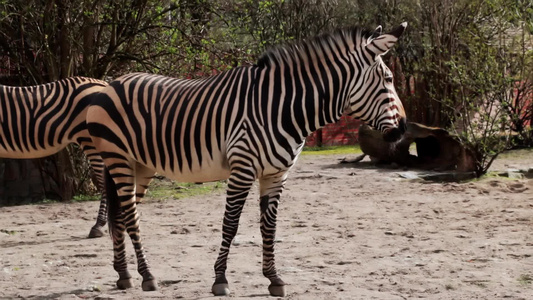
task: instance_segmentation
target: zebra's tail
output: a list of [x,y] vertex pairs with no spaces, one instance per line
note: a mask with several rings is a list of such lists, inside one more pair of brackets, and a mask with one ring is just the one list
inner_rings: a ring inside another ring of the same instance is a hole
[[109,233],[113,239],[114,234],[113,234],[115,227],[116,229],[117,216],[119,216],[120,204],[115,182],[113,180],[107,168],[104,168],[105,186],[106,193],[107,199],[107,213]]

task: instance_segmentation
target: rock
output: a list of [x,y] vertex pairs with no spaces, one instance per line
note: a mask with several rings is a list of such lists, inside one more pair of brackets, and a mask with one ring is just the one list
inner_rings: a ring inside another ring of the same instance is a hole
[[101,296],[97,296],[93,299],[96,300],[112,300],[117,299],[113,297],[108,295],[99,295]]
[[408,179],[420,179],[420,178],[417,173],[407,171],[409,172],[403,172],[397,173],[400,177]]
[[504,177],[512,179],[522,179],[526,176],[523,174],[525,174],[523,170],[513,169],[509,169],[506,171],[498,172],[497,175],[501,177]]
[[507,177],[511,179],[522,179],[524,178],[524,174],[517,172],[508,172],[508,176]]
[[439,173],[435,173],[420,175],[420,178],[431,181],[460,181],[472,179],[476,177],[476,173],[474,172],[443,172]]

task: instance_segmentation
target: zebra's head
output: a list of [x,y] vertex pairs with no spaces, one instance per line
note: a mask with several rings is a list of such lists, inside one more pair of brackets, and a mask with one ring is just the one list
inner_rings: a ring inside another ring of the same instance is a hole
[[396,92],[393,82],[393,77],[392,73],[382,60],[382,55],[389,51],[397,41],[407,26],[406,21],[389,33],[381,34],[381,25],[376,29],[374,33],[361,43],[360,47],[356,47],[354,54],[360,56],[354,59],[358,61],[359,75],[354,77],[349,96],[349,104],[347,108],[347,113],[351,116],[360,119],[366,123],[382,132],[385,140],[389,142],[395,142],[401,138],[406,129],[406,118],[403,106]]

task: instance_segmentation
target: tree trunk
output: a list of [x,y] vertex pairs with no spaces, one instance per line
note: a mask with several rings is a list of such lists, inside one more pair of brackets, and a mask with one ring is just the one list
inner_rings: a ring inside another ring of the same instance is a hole
[[321,128],[316,131],[316,146],[318,147],[322,147],[323,145],[323,141],[322,128]]

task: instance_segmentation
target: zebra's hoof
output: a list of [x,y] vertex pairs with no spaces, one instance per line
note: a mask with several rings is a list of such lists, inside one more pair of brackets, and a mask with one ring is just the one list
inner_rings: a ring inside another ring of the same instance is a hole
[[88,236],[88,238],[98,238],[103,236],[104,234],[102,230],[100,228],[102,227],[93,226],[95,227],[92,227]]
[[127,278],[125,279],[121,279],[117,280],[116,284],[118,289],[123,290],[127,289],[132,287],[133,285],[131,278]]
[[285,285],[271,285],[273,284],[269,285],[268,289],[271,296],[279,297],[283,297],[287,294],[286,293]]
[[142,290],[145,291],[156,291],[158,287],[155,279],[150,279],[152,280],[146,280],[142,282]]
[[212,287],[212,293],[216,296],[228,296],[230,293],[230,291],[228,283],[214,283]]

